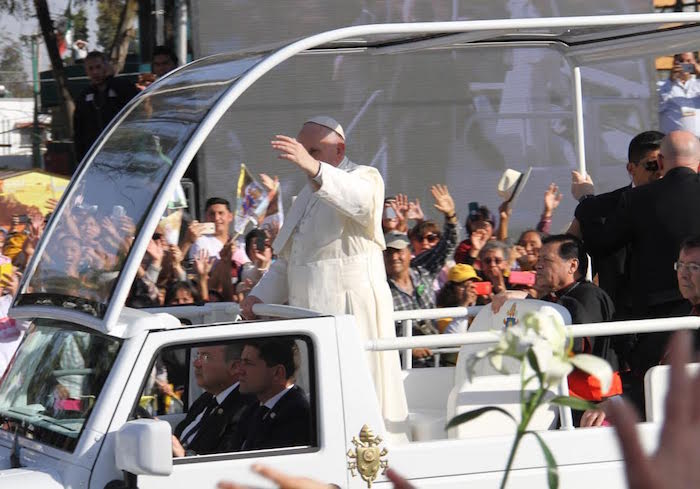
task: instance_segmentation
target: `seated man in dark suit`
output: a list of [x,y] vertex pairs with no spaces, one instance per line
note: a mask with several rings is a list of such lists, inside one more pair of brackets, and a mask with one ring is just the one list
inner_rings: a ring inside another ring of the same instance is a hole
[[198,385],[206,391],[191,406],[185,418],[175,429],[172,440],[173,457],[177,457],[233,451],[239,420],[246,406],[253,402],[253,397],[242,393],[239,387],[238,371],[242,344],[230,344],[199,347],[193,360],[194,374]]
[[241,417],[238,444],[240,450],[266,449],[310,445],[314,443],[313,431],[309,401],[302,389],[294,384],[294,375],[296,371],[295,360],[298,350],[293,339],[287,338],[270,338],[257,340],[245,340],[241,358],[240,377],[240,389],[243,393],[256,395],[258,402],[249,406]]
[[[544,239],[536,267],[537,273],[535,287],[540,299],[552,301],[564,306],[571,314],[573,324],[596,323],[610,321],[614,312],[614,305],[607,293],[596,285],[586,280],[588,262],[583,243],[577,238],[571,235],[553,235]],[[608,393],[601,392],[599,384],[587,374],[580,370],[576,370],[569,375],[569,389],[572,394],[590,401],[599,401],[607,397],[620,394],[622,390],[619,374],[615,375],[612,387]],[[590,353],[605,359],[610,363],[614,371],[618,370],[617,356],[612,347],[610,337],[578,338],[574,341],[574,351],[578,353]]]

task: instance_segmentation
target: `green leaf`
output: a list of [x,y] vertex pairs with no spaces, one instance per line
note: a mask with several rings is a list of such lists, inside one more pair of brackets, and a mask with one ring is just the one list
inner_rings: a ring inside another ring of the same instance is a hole
[[588,401],[579,398],[568,396],[557,396],[548,401],[551,402],[549,403],[564,406],[566,406],[579,411],[584,411],[588,409],[596,409],[596,405]]
[[527,358],[528,362],[532,368],[538,375],[538,378],[541,373],[537,358],[532,348],[527,349]]
[[528,431],[524,433],[534,435],[540,446],[547,463],[547,469],[548,489],[557,489],[559,482],[557,465],[552,453],[544,441],[538,433],[533,431]]
[[501,408],[493,406],[489,406],[480,408],[464,413],[458,415],[451,419],[446,426],[445,429],[449,429],[459,425],[463,423],[468,422],[474,419],[487,412],[492,411],[496,411],[500,412],[504,414],[517,423],[514,417],[507,411]]

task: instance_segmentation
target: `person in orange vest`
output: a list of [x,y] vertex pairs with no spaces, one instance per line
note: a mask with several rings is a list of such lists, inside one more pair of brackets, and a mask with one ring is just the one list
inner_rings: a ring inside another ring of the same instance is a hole
[[[596,323],[610,321],[614,313],[614,304],[606,292],[594,284],[586,280],[588,262],[583,243],[573,235],[553,235],[544,239],[536,267],[536,279],[535,288],[540,299],[558,303],[563,306],[570,312],[573,324]],[[568,377],[570,394],[586,400],[597,402],[622,393],[622,385],[618,371],[618,360],[610,337],[597,337],[593,338],[577,338],[574,342],[573,352],[594,354],[608,361],[615,372],[612,388],[607,392],[602,392],[598,380],[580,370],[574,370]]]

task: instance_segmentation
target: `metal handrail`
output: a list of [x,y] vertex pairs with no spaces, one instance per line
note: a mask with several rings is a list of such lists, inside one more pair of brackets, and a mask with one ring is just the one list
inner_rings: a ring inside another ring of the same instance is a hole
[[[392,316],[395,322],[401,322],[401,337],[412,337],[413,320],[427,320],[447,318],[459,318],[471,316],[475,316],[483,306],[472,306],[470,307],[457,307],[425,309],[398,311],[394,311]],[[403,368],[408,369],[412,369],[412,353],[411,349],[406,349],[400,352]],[[445,352],[433,352],[438,354],[434,356],[434,366],[438,367],[440,363],[440,354]]]
[[[566,326],[567,334],[572,337],[605,336],[635,333],[668,332],[684,329],[700,329],[700,317],[696,316],[680,317],[598,323],[592,323]],[[365,350],[370,351],[383,351],[422,348],[452,347],[473,344],[484,344],[496,342],[499,338],[499,333],[495,332],[472,332],[474,333],[429,335],[404,338],[368,340],[365,344]]]

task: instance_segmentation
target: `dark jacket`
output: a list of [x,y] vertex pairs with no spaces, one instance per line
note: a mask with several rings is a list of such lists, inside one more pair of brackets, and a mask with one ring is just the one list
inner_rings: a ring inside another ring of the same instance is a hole
[[[581,280],[557,292],[557,302],[568,310],[572,318],[572,324],[598,323],[612,320],[615,310],[614,304],[608,294],[601,288],[590,282]],[[610,363],[614,370],[618,369],[617,356],[613,349],[610,337],[579,338],[574,344],[574,351],[590,353],[605,359]]]
[[690,168],[673,168],[660,180],[622,193],[617,209],[603,224],[590,222],[585,226],[584,239],[586,246],[596,254],[608,254],[629,245],[631,254],[629,262],[630,288],[634,313],[637,318],[654,317],[665,311],[678,315],[687,313],[669,306],[683,303],[673,265],[678,258],[681,241],[690,236],[700,234],[700,176]]
[[[607,254],[597,254],[587,249],[592,258],[593,268],[593,275],[598,275],[598,284],[610,297],[613,301],[618,315],[629,309],[631,299],[628,286],[629,278],[626,262],[629,257],[628,247],[626,246]],[[615,212],[623,193],[631,189],[631,184],[610,192],[587,198],[576,208],[576,217],[580,223],[583,235],[590,234],[590,226],[604,226],[605,220]]]
[[237,450],[249,450],[279,448],[311,445],[315,444],[314,428],[312,422],[309,400],[303,390],[295,385],[287,393],[282,396],[272,409],[259,420],[259,402],[248,406],[241,418]]
[[74,116],[74,141],[76,156],[79,162],[83,158],[93,143],[110,122],[117,114],[139,91],[133,83],[121,78],[109,77],[106,81],[106,90],[102,92],[92,85],[82,92],[76,101]]
[[[234,451],[240,419],[246,407],[254,402],[254,397],[247,395],[241,394],[237,386],[219,406],[214,409],[202,422],[203,424],[187,447],[187,451],[196,454],[208,454]],[[179,439],[184,430],[206,407],[212,398],[212,394],[205,392],[191,406],[184,420],[177,425],[174,434]]]

